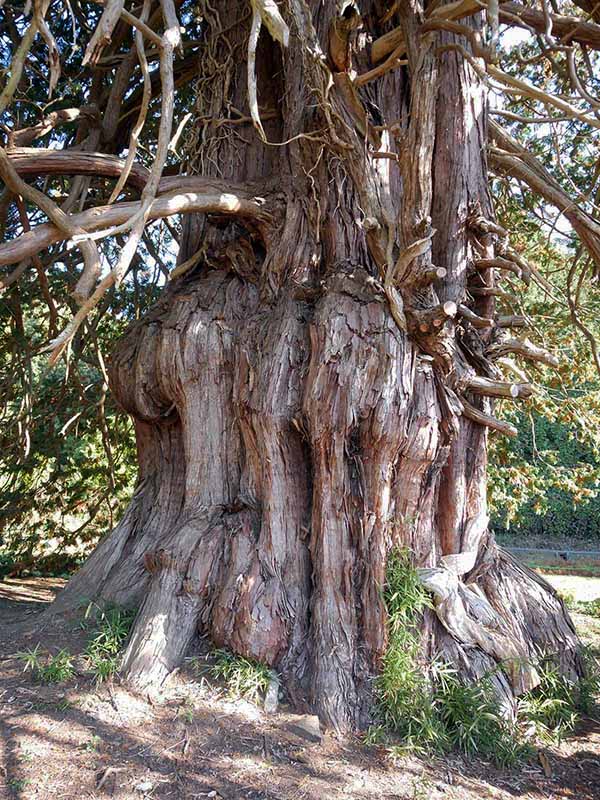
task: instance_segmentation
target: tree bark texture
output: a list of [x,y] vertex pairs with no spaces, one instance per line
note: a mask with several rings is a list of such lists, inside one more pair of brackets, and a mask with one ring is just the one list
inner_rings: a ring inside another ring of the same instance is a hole
[[[259,107],[268,145],[250,124],[232,123],[232,109],[248,109],[246,53],[250,27],[247,0],[203,4],[207,43],[197,67],[195,123],[187,145],[188,173],[262,186],[274,215],[269,233],[219,217],[188,216],[180,261],[203,249],[199,266],[168,286],[158,304],[126,334],[112,359],[111,380],[116,399],[135,419],[140,471],[136,492],[127,513],[57,600],[57,611],[92,598],[140,607],[124,662],[124,673],[138,688],[157,686],[177,666],[196,631],[207,633],[216,644],[279,669],[292,700],[340,731],[364,727],[372,717],[373,683],[386,647],[386,615],[381,593],[389,550],[409,547],[435,597],[435,611],[424,619],[424,650],[452,661],[468,679],[494,670],[494,680],[507,705],[537,682],[535,668],[526,663],[541,651],[558,658],[565,672],[575,678],[580,670],[577,638],[561,601],[548,584],[501,551],[488,530],[486,507],[487,428],[461,414],[461,397],[488,416],[491,400],[468,391],[468,377],[499,378],[487,351],[498,344],[496,327],[479,329],[453,313],[463,303],[480,317],[494,319],[494,294],[469,290],[494,287],[501,276],[495,269],[475,269],[473,260],[494,257],[495,237],[470,226],[472,215],[494,219],[485,161],[487,127],[485,86],[459,52],[443,47],[461,40],[451,33],[418,33],[422,9],[412,0],[402,4],[397,18],[380,27],[378,3],[360,3],[363,28],[348,25],[347,3],[289,0],[279,7],[290,28],[290,45],[284,50],[262,29],[256,56]],[[356,89],[351,72],[371,69],[365,40],[401,23],[410,63]],[[353,49],[339,56],[346,29]]]

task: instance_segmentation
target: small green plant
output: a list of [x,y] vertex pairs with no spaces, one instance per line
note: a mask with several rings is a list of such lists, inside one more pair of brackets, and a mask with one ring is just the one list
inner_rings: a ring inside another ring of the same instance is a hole
[[132,626],[134,616],[134,612],[114,606],[103,608],[90,604],[86,612],[86,621],[94,609],[96,611],[95,624],[95,631],[88,641],[85,652],[88,665],[97,682],[101,683],[113,677],[118,668],[120,659],[120,652]]
[[363,736],[363,741],[365,745],[370,746],[385,744],[388,739],[388,730],[383,724],[371,724]]
[[75,673],[73,662],[73,657],[67,650],[60,650],[55,656],[51,656],[45,666],[40,669],[40,677],[43,682],[50,683],[60,683],[72,679]]
[[594,600],[586,601],[573,601],[571,604],[567,603],[568,608],[573,611],[600,619],[600,598],[595,598]]
[[101,744],[102,744],[102,740],[100,736],[96,735],[92,735],[90,739],[84,744],[84,749],[89,752],[94,752],[98,751]]
[[391,552],[388,562],[383,594],[388,616],[388,647],[384,656],[381,673],[376,682],[377,712],[382,727],[399,735],[405,749],[419,752],[447,750],[449,744],[447,734],[439,717],[435,712],[430,683],[423,669],[419,669],[419,646],[418,623],[424,610],[431,606],[431,601],[411,562],[410,552],[403,550]]
[[541,680],[539,685],[531,692],[523,698],[519,706],[519,712],[521,717],[533,723],[536,735],[544,742],[557,743],[563,738],[565,734],[573,730],[577,720],[578,692],[576,685],[570,682],[561,674],[557,665],[548,660],[542,660],[536,667]]
[[581,713],[588,714],[593,711],[600,688],[600,670],[598,661],[590,649],[583,647],[581,653],[585,675],[576,682],[571,681],[561,673],[557,665],[549,659],[542,659],[536,667],[541,679],[540,684],[521,701],[519,710],[522,717],[534,724],[537,736],[544,742],[558,743],[565,735],[572,731]]
[[192,698],[188,696],[184,700],[177,712],[177,716],[183,719],[187,724],[192,724],[194,717],[194,704]]
[[559,597],[562,599],[566,607],[570,610],[574,610],[576,603],[574,594],[570,592],[562,591],[564,592],[558,592]]
[[35,648],[16,653],[16,658],[23,662],[24,666],[23,671],[25,672],[30,671],[35,674],[38,673],[42,665],[42,660],[40,650],[39,652],[40,644],[39,641]]
[[[388,615],[388,647],[383,659],[382,671],[375,685],[379,723],[368,730],[365,740],[368,744],[386,743],[394,756],[408,751],[423,753],[457,749],[469,756],[477,754],[502,766],[514,766],[531,752],[531,735],[544,742],[557,742],[575,726],[579,712],[590,713],[600,688],[600,672],[597,661],[589,651],[584,652],[585,676],[575,683],[568,680],[551,659],[543,659],[536,666],[541,678],[540,685],[521,700],[516,721],[512,721],[503,714],[493,687],[493,673],[475,682],[463,682],[455,671],[447,665],[434,662],[426,671],[420,662],[419,621],[430,602],[407,551],[391,553],[383,593]],[[391,743],[393,735],[400,743]]]
[[31,780],[27,778],[23,778],[19,779],[14,778],[9,780],[8,784],[12,791],[16,793],[22,792],[31,782]]
[[224,649],[217,649],[212,654],[214,662],[210,669],[212,676],[225,682],[228,693],[231,697],[242,697],[253,702],[258,702],[265,693],[271,680],[271,672],[266,665],[251,661],[243,657],[234,654]]
[[35,648],[24,652],[17,653],[17,657],[24,663],[24,672],[30,670],[36,679],[43,683],[61,683],[72,679],[75,673],[73,661],[73,657],[67,650],[61,650],[53,656],[49,654],[45,662],[39,649],[41,645],[38,643]]
[[459,750],[467,755],[479,755],[501,766],[513,766],[529,754],[530,748],[522,739],[517,725],[504,717],[489,676],[472,683],[466,683],[460,680],[456,674],[449,672],[436,688],[434,702],[447,734],[451,747]]
[[408,551],[395,551],[389,558],[383,594],[388,616],[388,647],[383,659],[382,670],[375,684],[379,722],[367,732],[366,741],[373,744],[385,742],[394,756],[408,752],[427,753],[457,749],[468,755],[477,754],[502,766],[513,766],[531,751],[518,724],[506,718],[499,705],[490,674],[475,683],[462,681],[456,671],[446,664],[435,662],[426,670],[421,662],[419,624],[424,610],[432,605],[429,596],[420,581]]

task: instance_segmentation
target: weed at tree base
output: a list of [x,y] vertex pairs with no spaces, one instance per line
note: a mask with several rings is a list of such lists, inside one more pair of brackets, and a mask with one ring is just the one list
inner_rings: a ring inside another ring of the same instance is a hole
[[113,677],[119,666],[121,649],[130,632],[135,615],[132,611],[115,606],[110,606],[103,608],[90,604],[85,614],[84,623],[88,618],[94,609],[96,611],[95,622],[96,629],[94,634],[88,641],[84,653],[89,667],[97,683],[101,683]]
[[429,595],[420,582],[408,551],[402,550],[390,554],[383,593],[388,615],[388,647],[383,659],[382,670],[375,683],[378,723],[370,728],[365,738],[367,744],[386,743],[394,756],[414,751],[420,754],[443,753],[456,749],[470,756],[477,754],[494,762],[499,766],[514,766],[531,754],[534,741],[557,742],[573,728],[580,712],[589,713],[600,685],[597,664],[590,654],[583,654],[587,664],[586,675],[577,683],[570,682],[549,659],[542,659],[536,666],[541,678],[540,685],[520,701],[516,720],[509,719],[500,706],[489,675],[475,682],[464,682],[450,665],[435,662],[426,670],[421,662],[419,628],[423,612],[432,605]]
[[210,655],[215,660],[208,670],[212,677],[224,681],[229,696],[233,698],[241,697],[252,702],[257,703],[263,698],[271,681],[273,676],[271,671],[267,665],[249,660],[224,649],[216,649]]
[[31,671],[35,679],[47,684],[60,683],[67,681],[73,678],[75,673],[73,662],[73,657],[67,650],[61,650],[53,656],[48,654],[45,663],[39,649],[41,643],[38,643],[35,648],[22,652],[17,653],[16,657],[24,663],[24,672]]

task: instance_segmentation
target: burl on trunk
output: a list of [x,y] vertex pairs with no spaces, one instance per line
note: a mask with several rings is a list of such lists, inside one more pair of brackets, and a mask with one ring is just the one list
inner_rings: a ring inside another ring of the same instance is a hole
[[[158,304],[126,334],[112,360],[112,387],[118,401],[136,420],[140,478],[128,512],[58,599],[57,610],[90,597],[140,607],[124,662],[124,674],[138,687],[158,686],[180,661],[196,631],[207,632],[215,643],[273,666],[280,672],[294,704],[310,708],[336,729],[357,729],[371,720],[373,680],[386,647],[386,613],[382,598],[387,556],[392,548],[409,548],[435,598],[435,612],[424,615],[424,653],[449,659],[469,679],[492,670],[497,689],[508,702],[537,683],[531,660],[540,651],[556,656],[568,675],[580,672],[577,637],[561,601],[547,584],[497,548],[486,524],[486,448],[489,429],[514,432],[491,415],[491,397],[527,397],[529,385],[504,383],[492,357],[505,333],[495,315],[493,290],[506,268],[527,278],[495,222],[486,171],[486,90],[476,70],[453,45],[467,41],[448,32],[416,32],[421,21],[417,2],[399,4],[407,64],[358,82],[352,76],[373,69],[366,40],[382,35],[376,5],[295,0],[279,4],[290,33],[285,49],[262,29],[255,57],[257,104],[248,88],[247,47],[256,31],[246,0],[205,7],[206,42],[197,69],[195,122],[187,144],[187,171],[247,185],[262,204],[261,220],[189,216],[180,261],[199,252],[196,266],[169,284]],[[263,127],[248,123],[259,113]]]

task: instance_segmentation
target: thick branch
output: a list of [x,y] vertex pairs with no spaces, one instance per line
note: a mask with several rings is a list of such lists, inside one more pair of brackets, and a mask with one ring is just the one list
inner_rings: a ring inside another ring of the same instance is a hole
[[84,106],[80,108],[74,108],[60,109],[44,116],[42,120],[36,124],[32,126],[18,130],[11,131],[8,135],[8,148],[11,149],[15,147],[26,147],[36,139],[45,135],[58,126],[72,122],[81,118],[85,118],[97,122],[99,119],[98,109],[94,106]]
[[484,396],[513,399],[528,398],[533,394],[533,387],[529,384],[525,383],[517,384],[508,383],[479,376],[470,376],[465,381],[465,387],[470,391]]
[[461,303],[458,307],[458,312],[461,317],[469,322],[475,328],[479,329],[494,328],[494,319],[479,316],[465,305]]
[[[153,220],[182,213],[211,213],[237,216],[254,220],[260,224],[267,224],[270,218],[264,199],[253,197],[241,188],[201,178],[175,178],[182,186],[182,190],[158,197],[150,206],[149,219]],[[34,255],[41,250],[66,238],[61,229],[49,222],[36,227],[13,240],[0,245],[0,266],[12,264]],[[140,202],[127,202],[91,209],[69,217],[72,225],[89,232],[124,222],[140,209]]]
[[[18,147],[7,150],[7,155],[19,175],[23,177],[27,176],[60,175],[86,175],[100,177],[118,178],[121,174],[125,165],[124,161],[115,156],[102,153],[86,152],[79,150],[56,150],[37,148]],[[129,185],[141,191],[146,184],[149,173],[147,169],[141,165],[137,164],[132,166],[128,179]]]
[[[393,52],[397,59],[406,49],[402,27],[397,27],[374,41],[371,50],[371,59],[375,64],[381,61]],[[454,2],[435,7],[426,15],[431,19],[437,19],[456,20],[470,16],[480,11],[484,5],[477,0],[458,0]]]
[[473,264],[477,270],[485,270],[495,268],[511,272],[528,284],[529,282],[529,275],[525,274],[520,266],[513,261],[499,256],[492,258],[484,258],[474,260]]
[[510,352],[519,355],[528,360],[541,363],[556,368],[560,365],[557,358],[548,351],[535,345],[531,341],[524,339],[509,338],[492,345],[487,349],[486,354],[490,358],[495,359],[503,356]]
[[496,418],[474,407],[463,398],[460,399],[463,405],[463,416],[479,424],[513,438],[518,436],[518,430],[508,422]]
[[[575,41],[595,49],[600,49],[600,25],[589,22],[570,16],[550,14],[550,19],[552,23],[552,36],[561,39],[565,39],[569,42]],[[507,24],[519,26],[528,29],[532,28],[543,35],[546,31],[546,22],[543,11],[537,9],[524,6],[518,3],[509,2],[501,4],[500,11],[500,21]]]

